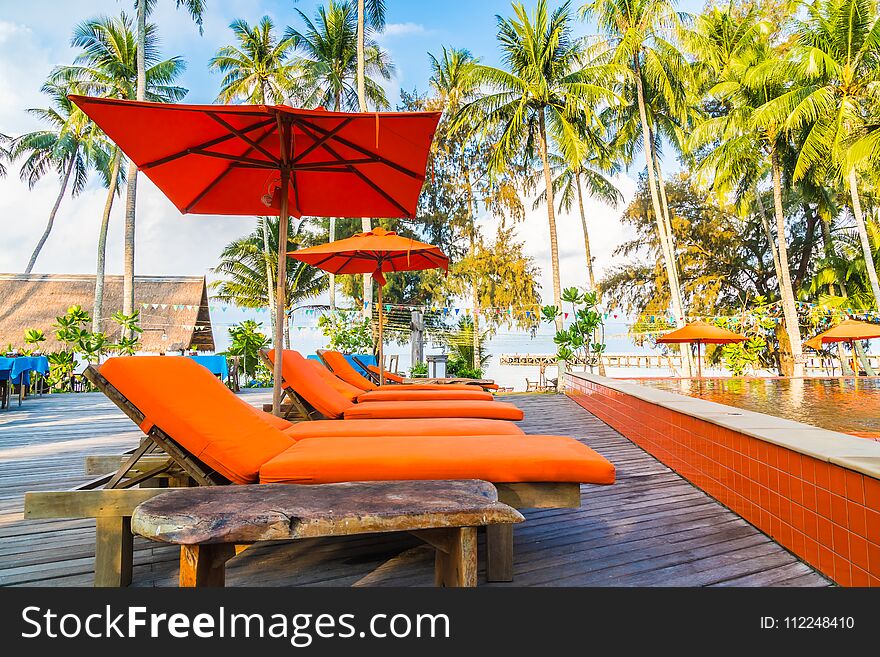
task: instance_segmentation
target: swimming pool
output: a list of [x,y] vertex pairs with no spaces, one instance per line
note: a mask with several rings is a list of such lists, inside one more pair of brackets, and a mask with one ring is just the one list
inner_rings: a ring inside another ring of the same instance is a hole
[[847,433],[880,441],[880,378],[848,378],[806,378],[802,379],[758,378],[677,379],[663,378],[648,378],[630,379],[643,385],[805,423],[831,430]]

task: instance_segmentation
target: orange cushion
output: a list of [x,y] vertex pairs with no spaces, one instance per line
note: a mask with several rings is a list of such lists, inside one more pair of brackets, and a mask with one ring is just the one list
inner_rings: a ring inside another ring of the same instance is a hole
[[389,384],[377,386],[375,390],[391,390],[395,391],[408,390],[435,390],[439,389],[448,390],[471,391],[480,391],[482,387],[468,384],[448,384],[426,383],[414,383],[410,384]]
[[422,436],[435,435],[525,435],[516,424],[506,421],[475,418],[423,418],[421,419],[394,419],[332,420],[307,421],[291,424],[284,432],[295,440],[325,436],[413,436],[415,440]]
[[[399,384],[404,384],[404,378],[396,373],[387,371],[383,373],[386,379]],[[377,366],[369,365],[366,367],[372,372],[378,375],[381,372]]]
[[514,438],[510,436],[427,436],[416,439],[411,437],[314,438],[301,441],[264,465],[260,471],[260,482],[313,484],[373,480],[411,480],[478,479],[494,482],[567,482],[609,484],[614,483],[615,473],[614,466],[590,448],[571,438],[556,436],[525,435]]
[[236,396],[206,369],[189,358],[168,356],[112,357],[101,366],[100,373],[146,416],[141,428],[147,433],[155,424],[186,450],[205,464],[235,483],[251,483],[257,481],[260,466],[295,443],[277,427],[280,423],[269,420]]
[[523,419],[523,412],[515,406],[507,402],[458,400],[441,403],[429,401],[385,402],[373,402],[354,405],[344,411],[344,419],[385,418],[453,418],[464,417],[519,421]]
[[361,393],[357,398],[357,403],[384,401],[446,401],[450,400],[493,401],[494,397],[491,394],[478,389],[470,390],[447,390],[443,389],[421,390],[400,390],[382,389]]
[[364,391],[376,389],[377,386],[357,371],[340,352],[329,350],[320,350],[319,355],[327,364],[334,374],[335,374],[344,381]]
[[358,396],[364,391],[344,381],[334,374],[325,366],[316,360],[305,359],[306,364],[310,366],[317,376],[325,381],[334,389],[350,401],[355,402]]
[[[283,383],[291,388],[324,416],[328,418],[341,418],[345,410],[354,406],[353,402],[341,394],[322,378],[317,375],[315,371],[305,358],[296,351],[284,350],[282,358]],[[268,353],[269,360],[274,363],[275,351],[271,349]]]

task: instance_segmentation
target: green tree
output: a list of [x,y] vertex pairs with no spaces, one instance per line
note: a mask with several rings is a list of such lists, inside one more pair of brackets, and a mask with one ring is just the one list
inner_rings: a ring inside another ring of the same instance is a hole
[[242,369],[247,377],[252,381],[258,379],[258,372],[265,369],[261,362],[260,351],[270,346],[271,341],[262,331],[262,324],[252,320],[246,320],[229,328],[228,332],[231,342],[230,346],[224,354],[241,357]]
[[[367,33],[363,45],[359,39],[357,8],[349,2],[338,2],[330,0],[329,4],[318,8],[312,20],[300,10],[296,9],[305,29],[288,28],[284,37],[290,40],[297,54],[294,61],[297,69],[294,97],[297,103],[307,107],[324,106],[337,111],[366,111],[367,101],[376,109],[386,109],[390,107],[386,94],[378,80],[390,80],[394,71],[394,66],[388,55]],[[336,308],[336,277],[330,275],[330,303],[332,310]],[[329,221],[329,241],[335,241],[337,234],[337,220],[332,216]],[[382,14],[384,10],[381,2],[369,3]],[[370,230],[369,220],[362,220],[361,230]],[[364,290],[368,290],[369,276],[364,276]],[[364,298],[371,302],[371,291]],[[363,96],[363,107],[361,107],[361,92]]]
[[[130,161],[126,174],[126,205],[124,229],[123,314],[133,314],[135,303],[134,277],[135,271],[135,226],[137,183],[137,166]],[[147,18],[156,5],[157,0],[134,0],[136,13],[137,35],[136,68],[136,85],[135,100],[142,101],[147,99],[147,62],[146,57],[148,38]],[[198,25],[200,34],[203,34],[203,17],[207,4],[207,0],[174,0],[177,8],[183,8]]]
[[229,25],[238,43],[220,48],[215,56],[209,61],[209,69],[222,74],[221,89],[215,101],[220,103],[242,102],[254,104],[283,104],[288,97],[293,84],[295,66],[289,61],[293,43],[288,37],[278,39],[273,32],[274,24],[269,16],[264,16],[257,25],[251,27],[245,20],[237,19]]
[[[581,16],[595,18],[601,31],[607,40],[607,59],[629,71],[623,80],[632,79],[634,85],[623,84],[629,100],[637,107],[642,149],[645,157],[648,183],[671,295],[672,310],[678,326],[683,325],[685,312],[680,290],[671,227],[664,211],[662,198],[663,188],[658,183],[659,159],[655,151],[655,136],[650,123],[649,107],[661,104],[676,114],[680,114],[685,95],[683,91],[690,77],[690,71],[675,42],[681,27],[681,18],[669,0],[592,0],[581,7]],[[685,358],[685,370],[689,375],[690,369]]]
[[[274,25],[269,16],[264,16],[258,24],[252,28],[242,19],[235,20],[230,26],[239,44],[222,47],[209,63],[209,68],[222,74],[221,89],[216,101],[228,103],[238,101],[256,104],[283,104],[293,89],[296,66],[291,63],[292,39],[286,35],[279,40],[273,33]],[[275,312],[275,294],[273,269],[270,264],[269,235],[266,216],[260,219],[265,257],[265,272],[268,288],[267,307],[270,314],[270,332],[274,332]]]
[[[100,17],[89,19],[75,27],[70,45],[80,51],[72,65],[56,67],[51,75],[54,82],[76,93],[112,98],[132,99],[136,96],[137,73],[137,39],[131,19],[124,13],[117,17]],[[94,333],[100,332],[102,326],[107,236],[111,211],[115,198],[125,181],[124,156],[116,146],[110,146],[110,170],[102,172],[107,193],[100,224],[97,254],[95,296],[92,318]],[[187,90],[174,84],[186,67],[181,57],[160,59],[155,25],[148,24],[146,28],[146,48],[145,57],[147,85],[146,99],[152,102],[177,102],[186,95]]]
[[795,23],[796,42],[789,52],[790,67],[786,71],[793,79],[793,88],[768,102],[762,109],[763,116],[791,131],[805,131],[805,137],[798,146],[798,155],[793,175],[795,183],[818,169],[842,177],[847,186],[869,280],[876,306],[880,309],[880,283],[871,255],[871,247],[860,197],[856,166],[846,164],[847,150],[865,120],[867,103],[876,102],[876,87],[880,82],[880,20],[874,0],[818,0],[807,7],[807,19]]
[[51,127],[25,134],[13,140],[10,149],[13,159],[24,158],[19,177],[32,189],[43,176],[53,170],[58,174],[61,185],[49,214],[48,222],[25,268],[25,274],[30,274],[42,249],[51,234],[59,207],[69,187],[73,196],[84,190],[91,168],[106,169],[109,158],[100,132],[84,113],[67,98],[66,90],[50,81],[44,85],[42,91],[51,98],[49,108],[31,109],[27,111]]
[[[553,194],[549,139],[553,139],[559,152],[568,157],[575,146],[583,121],[592,119],[592,105],[613,95],[582,66],[583,50],[580,42],[573,37],[571,16],[568,2],[551,12],[545,0],[539,0],[532,15],[522,4],[513,4],[514,18],[497,17],[499,43],[505,68],[498,68],[477,64],[474,74],[485,93],[461,109],[456,123],[474,126],[497,138],[490,162],[493,169],[504,170],[507,162],[525,151],[528,158],[539,158],[548,195],[547,208],[554,302],[561,307],[561,293],[555,201]],[[560,382],[563,366],[560,362]],[[563,328],[559,320],[557,330]]]
[[[269,293],[277,277],[277,259],[269,255],[277,253],[279,226],[279,218],[267,218],[264,224],[268,226],[270,248],[268,254],[264,248],[263,231],[261,226],[249,234],[233,241],[226,246],[220,256],[220,262],[212,271],[220,277],[212,283],[213,296],[220,301],[234,304],[242,308],[260,308],[268,306]],[[320,293],[326,286],[327,276],[320,270],[295,260],[289,260],[287,268],[286,311],[290,311],[295,305]],[[293,251],[299,248],[306,236],[301,223],[294,231],[289,224],[287,252]],[[289,349],[290,340],[288,327],[284,325],[285,345]],[[271,285],[265,274],[267,265],[272,268]]]

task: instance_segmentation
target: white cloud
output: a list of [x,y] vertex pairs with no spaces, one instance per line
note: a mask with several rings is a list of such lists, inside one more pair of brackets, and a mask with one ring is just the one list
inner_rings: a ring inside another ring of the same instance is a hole
[[430,32],[424,25],[412,22],[405,22],[403,23],[387,23],[382,33],[377,37],[392,37],[416,35],[423,35]]

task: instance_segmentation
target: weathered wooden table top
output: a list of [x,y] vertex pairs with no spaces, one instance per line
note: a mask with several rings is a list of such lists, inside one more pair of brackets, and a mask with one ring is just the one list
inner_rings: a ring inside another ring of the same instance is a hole
[[183,545],[221,543],[242,543],[379,532],[406,531],[434,528],[480,526],[501,523],[518,523],[524,520],[522,514],[497,500],[497,492],[492,484],[477,480],[362,482],[316,485],[268,484],[207,487],[180,489],[161,494],[139,505],[132,516],[132,532],[154,540]]

